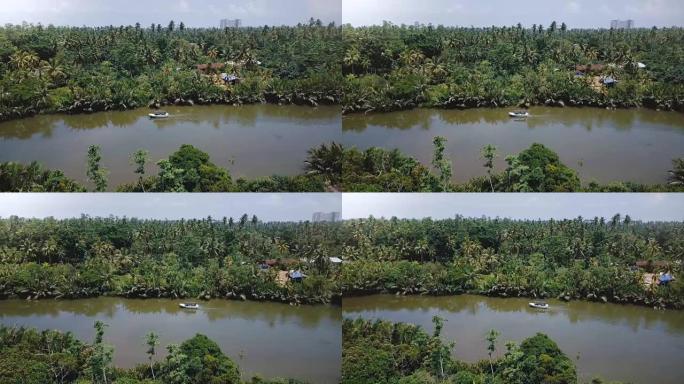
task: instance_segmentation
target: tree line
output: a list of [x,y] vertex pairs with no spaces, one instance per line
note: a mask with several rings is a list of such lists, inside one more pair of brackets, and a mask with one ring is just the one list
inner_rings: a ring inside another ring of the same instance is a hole
[[[236,104],[258,102],[291,103],[314,105],[321,103],[342,104],[344,112],[397,110],[420,106],[462,108],[541,104],[561,106],[635,107],[640,106],[665,110],[682,110],[684,90],[684,32],[679,28],[611,30],[571,29],[554,21],[546,29],[543,25],[478,28],[392,25],[361,27],[324,25],[317,19],[292,27],[208,28],[186,28],[182,22],[147,26],[61,27],[37,25],[0,26],[0,119],[9,119],[45,112],[87,112],[171,103],[221,103]],[[208,65],[208,72],[212,72],[212,64],[221,64],[214,72],[230,72],[242,80],[229,86],[197,70],[197,65]],[[611,83],[601,82],[607,78],[618,81]]]
[[345,76],[343,90],[343,109],[345,113],[396,110],[420,107],[461,108],[540,105],[621,108],[642,106],[662,110],[684,110],[684,47],[684,32],[681,28],[623,29],[569,29],[564,23],[560,25],[554,21],[546,28],[541,24],[526,29],[522,25],[484,28],[451,27],[427,25],[414,26],[398,25],[386,22],[381,26],[355,27],[343,25],[344,50],[341,67]]
[[[237,104],[261,102],[306,104],[310,105],[339,103],[341,74],[340,67],[341,47],[340,28],[332,24],[325,26],[317,19],[295,26],[235,28],[186,28],[182,22],[177,26],[172,20],[167,26],[156,25],[144,26],[63,27],[36,25],[8,25],[0,28],[0,121],[39,113],[60,112],[75,113],[134,108],[149,105],[211,103]],[[223,72],[237,76],[239,83],[225,84],[217,75]],[[198,65],[209,67],[198,71]]]
[[[163,297],[224,298],[280,301],[294,303],[327,303],[340,300],[339,282],[340,268],[330,263],[330,257],[339,255],[341,245],[337,242],[339,223],[316,223],[262,222],[245,214],[239,218],[176,220],[144,220],[132,218],[98,218],[86,216],[73,219],[26,219],[15,217],[0,219],[0,297],[17,297],[30,299],[51,298],[71,298],[113,295],[128,297]],[[302,270],[308,276],[301,281],[279,281],[279,271]],[[266,268],[264,261],[274,259],[276,264]]]
[[[466,218],[458,216],[452,219],[434,220],[428,218],[420,220],[367,218],[343,222],[343,257],[346,261],[342,277],[342,295],[360,295],[384,292],[403,294],[423,294],[444,295],[468,292],[496,296],[555,297],[567,300],[577,299],[608,302],[631,303],[660,307],[684,308],[684,284],[681,280],[684,224],[680,222],[640,222],[619,214],[607,219],[597,217],[556,220],[516,220],[496,218]],[[676,280],[666,285],[645,284],[645,273],[672,273]]]

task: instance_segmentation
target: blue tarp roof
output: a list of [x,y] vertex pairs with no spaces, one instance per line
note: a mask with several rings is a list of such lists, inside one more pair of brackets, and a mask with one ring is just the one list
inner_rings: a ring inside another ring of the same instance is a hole
[[222,75],[222,79],[225,81],[232,81],[239,80],[239,79],[236,75],[232,74],[228,74],[224,73]]
[[300,271],[293,271],[289,273],[289,277],[294,279],[303,278],[306,276]]
[[664,274],[660,276],[659,279],[660,282],[668,282],[673,280],[673,276],[669,274]]

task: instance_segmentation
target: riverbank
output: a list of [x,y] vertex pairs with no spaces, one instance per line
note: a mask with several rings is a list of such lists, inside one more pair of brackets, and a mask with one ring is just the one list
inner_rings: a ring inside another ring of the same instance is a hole
[[[616,214],[611,218],[596,217],[555,220],[463,217],[459,215],[449,219],[420,219],[374,218],[348,220],[343,223],[343,244],[347,244],[344,267],[341,277],[342,296],[384,292],[404,294],[445,295],[472,292],[490,296],[576,299],[636,304],[684,309],[684,287],[678,253],[681,246],[682,223],[677,221],[649,222],[634,221],[629,215]],[[666,272],[674,276],[674,280],[661,284],[652,280],[652,275]],[[649,252],[653,257],[647,261],[640,259]]]
[[385,113],[410,110],[422,108],[433,108],[447,110],[466,110],[482,108],[495,109],[505,107],[509,108],[526,109],[532,107],[579,108],[599,108],[609,110],[637,110],[643,108],[656,111],[674,111],[684,113],[684,101],[677,99],[673,99],[665,101],[658,101],[653,97],[646,98],[640,102],[612,100],[581,100],[569,99],[565,100],[549,99],[534,102],[490,101],[477,98],[450,97],[446,100],[436,103],[416,103],[409,101],[395,101],[387,105],[373,105],[369,104],[361,105],[342,105],[342,115],[378,113]]
[[[245,214],[238,218],[174,220],[159,220],[111,217],[107,218],[84,216],[78,218],[57,220],[53,219],[0,218],[0,297],[19,297],[25,299],[94,297],[105,295],[136,298],[156,297],[205,299],[216,298],[285,302],[295,304],[309,304],[339,302],[341,291],[339,287],[340,268],[325,257],[315,257],[308,253],[310,237],[304,234],[315,233],[321,241],[317,251],[336,255],[339,244],[331,240],[340,223],[280,222],[262,222],[255,216]],[[298,271],[306,277],[279,279],[280,271]],[[21,245],[29,243],[45,246],[28,249]]]
[[297,294],[276,294],[272,292],[252,292],[242,293],[230,291],[223,295],[202,294],[198,296],[179,295],[174,293],[161,292],[159,289],[147,290],[143,290],[134,288],[128,292],[90,292],[84,289],[76,292],[63,293],[59,291],[45,292],[36,292],[26,291],[9,293],[5,292],[0,293],[0,300],[19,300],[32,301],[61,300],[63,301],[102,297],[137,299],[187,299],[203,301],[208,301],[214,299],[223,299],[231,301],[243,301],[266,302],[282,303],[296,306],[301,305],[330,305],[341,306],[342,302],[342,295],[332,295],[324,297],[307,297]]
[[[401,262],[347,262],[342,277],[342,296],[364,296],[385,293],[400,295],[423,295],[442,296],[458,294],[475,294],[493,297],[526,297],[532,299],[556,298],[563,301],[580,300],[596,302],[639,305],[660,309],[684,309],[684,297],[680,295],[681,286],[654,287],[652,291],[647,291],[639,284],[641,275],[624,268],[608,267],[595,267],[586,269],[579,265],[568,268],[559,268],[554,271],[531,272],[530,268],[521,267],[528,271],[514,270],[475,274],[468,271],[468,267],[459,267],[435,263]],[[606,276],[612,276],[620,282],[605,280]]]
[[26,300],[53,299],[74,299],[104,296],[134,298],[167,298],[209,300],[213,298],[236,300],[270,301],[292,304],[291,305],[340,303],[341,297],[336,276],[323,274],[312,268],[304,268],[309,276],[304,281],[277,283],[274,270],[259,272],[255,266],[237,266],[220,268],[210,265],[199,265],[195,267],[170,267],[150,262],[144,262],[139,266],[135,267],[127,273],[112,271],[104,276],[98,273],[97,268],[113,268],[109,266],[103,266],[59,264],[54,265],[33,263],[15,264],[4,263],[0,267],[0,298],[20,298]]
[[533,292],[529,292],[524,289],[504,287],[496,287],[489,291],[461,290],[458,288],[445,288],[437,290],[427,290],[420,288],[386,289],[356,291],[344,292],[343,297],[352,297],[357,298],[377,295],[390,294],[398,297],[403,296],[421,296],[444,297],[458,295],[476,295],[485,297],[502,298],[525,298],[531,301],[537,301],[547,299],[554,299],[565,302],[580,301],[596,303],[604,303],[634,305],[652,308],[658,310],[680,310],[684,309],[684,305],[679,302],[668,302],[664,299],[660,297],[638,297],[598,296],[592,293],[588,294],[584,297],[577,295],[573,296],[569,295],[549,296],[537,295]]
[[[305,106],[314,108],[320,106],[341,106],[339,95],[324,95],[317,92],[312,94],[295,93],[288,95],[280,95],[272,93],[264,94],[259,97],[246,98],[238,96],[234,97],[217,97],[207,96],[207,98],[200,97],[196,100],[180,98],[159,100],[153,100],[147,103],[147,108],[151,113],[161,108],[172,106],[182,106],[186,107],[199,106],[215,106],[220,105],[236,107],[246,105],[270,104],[280,106],[294,105],[299,106]],[[103,102],[89,101],[75,101],[71,106],[50,110],[40,110],[18,111],[4,114],[0,113],[0,122],[6,122],[44,115],[88,115],[100,112],[130,111],[145,107],[136,103],[125,105],[110,106]]]

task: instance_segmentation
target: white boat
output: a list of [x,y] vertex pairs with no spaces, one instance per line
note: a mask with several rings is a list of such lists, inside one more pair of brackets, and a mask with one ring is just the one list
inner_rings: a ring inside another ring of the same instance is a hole
[[199,309],[199,305],[196,303],[181,303],[178,305],[182,308],[187,309]]
[[538,309],[548,309],[549,307],[550,306],[546,303],[540,302],[530,302],[529,305],[530,307]]
[[511,112],[508,112],[509,116],[511,117],[520,118],[529,117],[529,113],[525,111],[515,111]]
[[165,111],[156,111],[152,113],[150,113],[147,115],[151,118],[165,118],[169,117],[169,113]]

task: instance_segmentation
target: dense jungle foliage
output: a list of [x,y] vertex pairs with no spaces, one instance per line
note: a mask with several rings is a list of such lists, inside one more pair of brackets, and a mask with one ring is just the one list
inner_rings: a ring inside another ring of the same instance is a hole
[[164,359],[157,358],[158,348],[158,336],[153,333],[148,334],[146,340],[141,340],[141,349],[146,343],[149,362],[140,364],[131,369],[122,369],[112,366],[112,360],[115,352],[113,347],[105,343],[103,339],[107,324],[95,322],[96,335],[93,343],[88,343],[78,340],[71,334],[52,330],[38,331],[34,329],[16,328],[0,326],[0,383],[47,384],[108,384],[154,384],[158,383],[175,384],[205,383],[212,384],[304,384],[294,379],[280,379],[268,380],[255,377],[248,381],[241,379],[238,365],[223,353],[215,342],[200,333],[178,345],[172,344],[167,346],[168,354]]
[[[216,220],[211,218],[174,221],[142,220],[131,218],[97,218],[85,216],[77,219],[25,219],[15,217],[0,219],[0,297],[43,298],[70,298],[109,295],[129,297],[167,297],[226,298],[280,301],[294,303],[326,303],[340,300],[339,267],[331,264],[329,258],[339,255],[341,245],[338,240],[339,223],[316,223],[262,222],[245,214],[241,218]],[[278,279],[279,270],[302,270],[308,276],[301,281],[282,281]],[[276,265],[266,269],[261,263],[269,259],[278,260]]]
[[[600,30],[569,29],[564,23],[559,25],[555,21],[548,26],[534,25],[531,29],[520,26],[479,28],[432,26],[398,26],[388,22],[381,26],[357,27],[343,26],[344,53],[342,70],[345,76],[343,95],[343,112],[388,111],[424,106],[450,108],[490,107],[516,105],[592,106],[613,108],[642,106],[655,109],[684,111],[684,30],[680,28]],[[583,74],[577,73],[577,66],[591,66],[582,70]]]
[[[443,342],[440,338],[443,321],[440,317],[434,317],[435,330],[431,336],[417,325],[376,320],[344,319],[343,327],[342,384],[482,384],[486,383],[499,384],[578,384],[576,369],[573,363],[548,336],[539,333],[522,341],[519,345],[513,342],[506,343],[506,351],[498,353],[502,357],[492,358],[496,351],[495,344],[498,333],[493,329],[483,341],[482,350],[489,350],[490,359],[471,364],[454,359],[450,354],[455,344]],[[600,378],[595,378],[590,383],[595,384],[604,383]]]
[[[582,218],[547,221],[457,217],[445,220],[366,219],[343,222],[343,257],[346,261],[342,276],[342,295],[358,295],[385,292],[401,294],[423,294],[444,295],[468,292],[497,296],[556,297],[567,300],[576,299],[623,303],[632,303],[661,307],[684,308],[684,277],[682,273],[682,260],[684,253],[684,222],[637,222],[619,214],[608,220],[597,217],[589,220]],[[646,272],[671,272],[676,280],[666,285],[644,285]]]
[[[148,152],[140,149],[131,155],[131,163],[139,181],[116,186],[118,192],[321,192],[326,191],[365,192],[684,192],[684,159],[675,159],[666,184],[645,185],[627,181],[602,184],[591,182],[582,185],[577,172],[564,164],[555,152],[541,144],[535,143],[518,154],[506,156],[507,168],[499,173],[494,169],[493,160],[498,155],[494,146],[488,145],[483,148],[483,163],[487,176],[477,177],[461,184],[452,181],[452,163],[444,154],[446,139],[436,136],[432,169],[399,151],[374,147],[364,150],[335,143],[325,144],[310,149],[304,162],[302,174],[293,176],[274,176],[252,179],[240,178],[233,180],[228,169],[222,168],[212,162],[208,154],[190,145],[183,145],[166,159],[156,162],[159,171],[156,175],[146,176]],[[12,162],[0,163],[0,192],[74,192],[85,191],[86,187],[67,177],[61,171],[43,169],[41,165],[34,162],[28,166]],[[108,190],[107,170],[101,166],[100,147],[92,146],[87,155],[87,175],[96,192]]]
[[[252,28],[186,28],[183,23],[151,26],[62,27],[35,25],[20,25],[0,27],[0,121],[45,112],[64,112],[73,113],[132,108],[150,105],[224,103],[235,104],[261,102],[306,104],[310,105],[339,103],[340,97],[342,40],[339,27],[332,24],[325,26],[318,20],[311,19],[307,25]],[[218,77],[220,73],[235,75],[240,79],[236,84],[227,83]],[[218,64],[200,71],[196,66]]]

